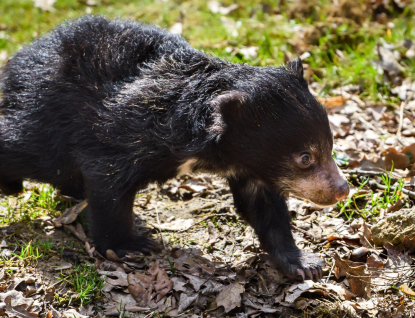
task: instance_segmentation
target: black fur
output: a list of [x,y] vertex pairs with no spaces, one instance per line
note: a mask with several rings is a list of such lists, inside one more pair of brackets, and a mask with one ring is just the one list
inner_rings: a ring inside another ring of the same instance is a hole
[[[194,170],[203,170],[221,174],[228,178],[238,210],[256,230],[263,245],[281,270],[291,276],[298,276],[298,270],[318,276],[319,267],[302,260],[302,254],[295,245],[291,232],[284,195],[291,191],[284,181],[299,174],[291,163],[291,155],[312,145],[330,157],[332,140],[326,113],[310,94],[303,78],[301,60],[292,61],[285,67],[271,67],[261,68],[229,63],[194,49],[182,38],[157,27],[124,20],[111,21],[104,18],[87,16],[61,26],[17,53],[4,67],[1,84],[2,97],[0,109],[0,187],[5,194],[20,192],[23,179],[32,179],[51,183],[68,195],[88,199],[93,238],[100,253],[113,248],[120,256],[129,251],[150,251],[154,246],[151,240],[135,235],[132,208],[136,191],[151,182],[163,182],[177,175],[179,166],[190,159],[195,159]],[[313,172],[302,172],[306,178]]]

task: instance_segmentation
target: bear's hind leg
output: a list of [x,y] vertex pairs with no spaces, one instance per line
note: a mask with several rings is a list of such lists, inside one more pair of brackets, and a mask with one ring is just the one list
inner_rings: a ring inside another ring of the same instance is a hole
[[23,180],[21,179],[17,179],[11,180],[1,175],[0,176],[0,192],[5,195],[10,195],[17,194],[23,191]]

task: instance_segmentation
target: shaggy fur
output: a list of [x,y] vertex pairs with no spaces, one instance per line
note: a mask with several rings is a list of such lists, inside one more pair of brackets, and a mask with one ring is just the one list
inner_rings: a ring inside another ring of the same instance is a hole
[[[258,68],[242,64],[232,64],[193,49],[183,38],[154,26],[123,20],[112,21],[96,16],[87,16],[63,25],[16,53],[4,67],[1,82],[2,99],[0,109],[0,189],[7,194],[20,192],[24,178],[52,183],[65,194],[79,198],[87,198],[93,237],[99,251],[104,254],[107,249],[114,249],[119,256],[131,251],[148,252],[156,246],[152,241],[135,233],[132,207],[136,191],[151,182],[163,182],[177,175],[180,165],[191,159],[193,169],[218,173],[228,178],[238,210],[256,230],[263,245],[283,272],[292,276],[318,277],[320,268],[315,262],[305,260],[292,238],[284,195],[296,187],[292,180],[311,178],[331,160],[332,139],[326,113],[311,95],[303,78],[301,60],[292,61],[285,67]],[[292,155],[311,148],[316,149],[316,169],[299,169],[293,162]],[[331,195],[334,189],[322,189]]]

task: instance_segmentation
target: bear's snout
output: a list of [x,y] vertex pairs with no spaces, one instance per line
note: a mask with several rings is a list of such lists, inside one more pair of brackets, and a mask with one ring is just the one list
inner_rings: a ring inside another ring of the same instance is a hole
[[339,201],[347,197],[349,193],[349,186],[347,181],[343,181],[335,190],[335,198],[338,202]]

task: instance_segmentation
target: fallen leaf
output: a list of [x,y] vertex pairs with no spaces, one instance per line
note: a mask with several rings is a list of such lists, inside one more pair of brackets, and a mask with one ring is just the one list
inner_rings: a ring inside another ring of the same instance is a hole
[[196,300],[198,296],[197,294],[190,296],[184,293],[183,292],[180,296],[179,304],[178,313],[182,313],[185,310]]
[[160,269],[157,274],[156,284],[155,282],[154,287],[154,288],[157,294],[156,298],[156,302],[160,301],[167,293],[171,291],[173,287],[173,283],[170,279],[167,274],[164,270]]
[[406,155],[410,158],[410,162],[413,163],[415,162],[415,144],[412,144],[408,146],[404,148],[403,148],[401,152]]
[[394,148],[392,147],[387,149],[387,151],[385,155],[385,166],[386,170],[390,171],[393,165],[394,170],[395,169],[405,169],[410,163],[410,159],[406,154],[400,153]]
[[59,227],[63,225],[64,224],[69,224],[75,221],[79,213],[83,211],[87,206],[88,205],[87,200],[84,200],[76,205],[64,211],[61,216],[58,217],[53,219],[52,222],[55,226]]
[[203,284],[206,280],[193,275],[183,273],[183,276],[187,277],[189,280],[190,285],[193,287],[196,292],[198,292]]
[[217,295],[216,300],[217,306],[223,306],[225,310],[226,314],[227,313],[233,309],[241,306],[241,295],[245,290],[245,289],[242,285],[238,283],[235,283],[224,287],[222,291]]
[[298,283],[294,284],[287,289],[285,295],[284,301],[290,303],[292,303],[306,291],[307,291],[314,286],[314,283],[310,280],[308,280],[301,283]]
[[415,296],[415,292],[405,283],[403,284],[398,288],[402,291],[402,292],[406,294],[411,296]]
[[150,225],[159,230],[164,231],[179,231],[184,230],[186,229],[194,224],[194,220],[192,219],[178,219],[168,223],[164,223],[160,224],[150,223]]
[[324,106],[329,108],[333,108],[343,106],[351,98],[347,98],[343,96],[334,96],[336,97],[321,98],[317,98],[317,101],[321,103]]
[[129,273],[127,279],[128,277],[128,290],[137,302],[138,306],[148,306],[150,302],[152,293],[152,277],[148,276],[138,273]]
[[339,279],[342,277],[346,277],[350,287],[350,291],[355,294],[366,299],[370,298],[371,288],[370,290],[371,278],[371,273],[366,272],[367,267],[366,264],[360,263],[356,263],[349,260],[341,259],[339,255],[336,252],[335,257],[335,268],[334,272],[337,279]]
[[194,193],[202,193],[206,191],[208,187],[204,184],[203,183],[204,180],[200,178],[192,178],[188,180],[180,185],[179,188],[185,189]]
[[88,318],[88,316],[85,316],[79,313],[74,309],[70,309],[62,313],[62,318]]
[[8,296],[4,299],[4,303],[6,304],[6,311],[5,309],[6,314],[10,317],[27,318],[39,317],[39,315],[35,313],[29,312],[27,311],[28,305],[26,304],[12,306],[12,296]]

